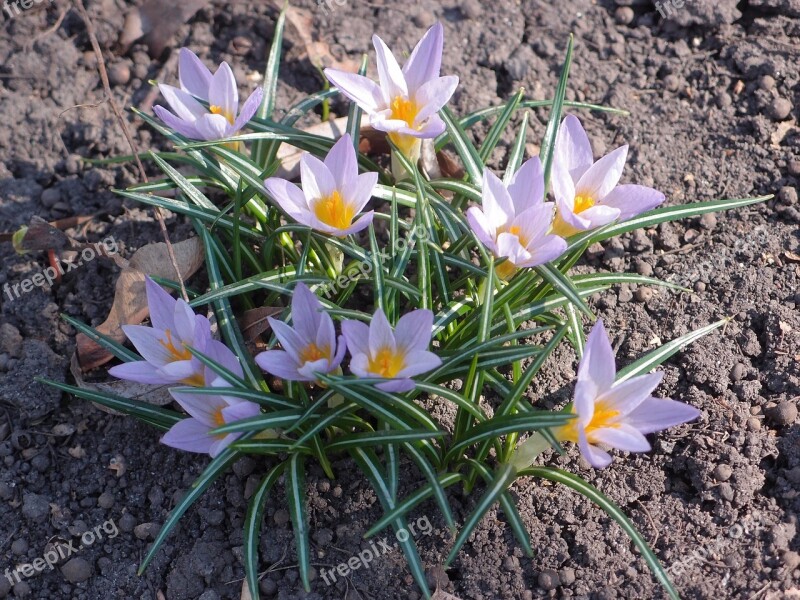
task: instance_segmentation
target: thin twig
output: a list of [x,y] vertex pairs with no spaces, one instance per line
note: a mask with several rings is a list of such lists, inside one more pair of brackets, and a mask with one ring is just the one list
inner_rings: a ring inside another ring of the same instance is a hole
[[[126,122],[113,97],[111,90],[105,63],[100,46],[95,33],[93,24],[86,10],[82,0],[74,0],[75,6],[79,11],[85,24],[92,46],[98,62],[98,68],[105,93],[107,101],[111,107],[123,131],[124,136],[132,150],[141,177],[144,182],[148,182],[148,177],[139,156],[138,150]],[[162,211],[159,207],[154,207],[153,211],[157,219],[168,250],[169,257],[176,274],[184,299],[188,302],[189,300],[181,272],[178,266],[173,246],[170,241]]]

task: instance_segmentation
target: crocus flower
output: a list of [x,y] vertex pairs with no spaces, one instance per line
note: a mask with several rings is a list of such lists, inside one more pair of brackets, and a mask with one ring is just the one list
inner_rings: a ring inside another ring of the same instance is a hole
[[117,378],[148,384],[182,383],[186,385],[203,386],[203,364],[189,352],[189,346],[204,353],[212,338],[209,320],[205,316],[195,314],[190,306],[183,299],[175,299],[148,277],[145,283],[151,323],[151,327],[136,325],[123,325],[122,329],[144,360],[124,363],[110,369],[108,373]]
[[616,373],[614,353],[602,321],[598,321],[590,333],[579,367],[572,411],[577,415],[573,421],[553,432],[559,440],[577,443],[582,454],[594,468],[605,468],[613,460],[608,453],[596,445],[601,444],[628,452],[646,452],[652,448],[644,435],[690,421],[698,417],[700,412],[692,406],[669,399],[655,398],[650,395],[661,381],[664,373],[658,372],[634,377],[615,384]]
[[377,388],[391,392],[404,392],[412,390],[415,386],[411,377],[427,372],[440,366],[442,362],[438,356],[427,350],[432,337],[433,313],[429,310],[415,310],[401,317],[393,331],[383,311],[379,308],[374,315],[369,326],[362,322],[349,320],[342,323],[342,331],[349,351],[352,357],[350,367],[352,373],[360,377],[375,378],[384,378],[391,381],[378,384]]
[[416,46],[402,69],[390,50],[381,38],[374,34],[373,41],[377,56],[379,84],[364,76],[329,68],[325,70],[325,75],[344,95],[357,104],[368,114],[373,128],[389,133],[390,138],[411,161],[418,158],[421,138],[433,138],[445,131],[445,124],[437,113],[449,100],[458,84],[458,76],[440,77],[443,43],[443,26],[438,23],[429,29]]
[[544,202],[544,181],[542,165],[538,157],[527,160],[515,174],[507,188],[500,179],[488,169],[484,171],[482,195],[482,208],[472,207],[467,212],[467,219],[477,238],[497,257],[508,257],[507,261],[498,266],[498,274],[503,278],[508,278],[518,268],[537,266],[555,259],[565,251],[567,244],[561,237],[549,233],[553,221],[554,204]]
[[665,198],[661,192],[645,186],[628,184],[618,185],[626,161],[628,146],[623,145],[595,162],[588,137],[577,117],[570,115],[563,120],[557,135],[553,167],[552,187],[557,207],[557,214],[553,228],[554,232],[565,237],[608,224],[616,220],[624,221],[661,204]]
[[347,348],[343,340],[339,341],[338,347],[332,318],[324,310],[318,299],[304,283],[298,283],[293,293],[291,305],[292,327],[272,317],[268,319],[272,329],[284,349],[264,351],[255,357],[256,363],[265,371],[286,380],[311,382],[317,380],[317,373],[328,374],[338,369]]
[[[174,425],[162,438],[161,442],[171,447],[186,451],[208,454],[213,458],[239,437],[242,433],[235,433],[217,436],[210,434],[211,430],[222,425],[258,415],[261,407],[254,403],[222,395],[229,384],[208,367],[204,367],[201,384],[205,387],[220,387],[221,395],[217,396],[195,394],[170,390],[174,399],[191,416]],[[224,344],[212,339],[207,347],[208,356],[238,376],[243,376],[242,369],[235,355]]]
[[270,195],[287,214],[297,222],[324,233],[341,237],[363,230],[372,222],[373,211],[361,215],[354,223],[353,218],[359,214],[371,197],[378,178],[378,173],[358,174],[357,158],[350,134],[345,134],[331,149],[323,162],[308,153],[303,154],[300,161],[302,189],[284,179],[273,177],[265,180],[265,186]]
[[[259,87],[250,95],[239,112],[239,97],[236,81],[230,66],[225,62],[221,63],[216,73],[212,74],[199,59],[196,55],[186,48],[182,48],[179,57],[179,69],[180,89],[163,83],[158,86],[160,90],[173,112],[159,106],[154,106],[154,112],[169,128],[190,139],[211,141],[234,136],[242,129],[255,114],[262,100],[263,90]],[[195,97],[209,104],[208,108],[199,102]]]

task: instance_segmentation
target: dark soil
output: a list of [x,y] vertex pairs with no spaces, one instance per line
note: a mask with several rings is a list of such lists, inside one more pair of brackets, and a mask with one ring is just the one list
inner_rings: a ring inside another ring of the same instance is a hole
[[[569,32],[577,37],[569,97],[629,109],[630,117],[582,114],[598,155],[626,141],[632,149],[625,179],[664,189],[670,204],[775,193],[776,199],[750,208],[635,233],[593,249],[580,269],[630,270],[683,283],[693,293],[617,288],[593,299],[614,338],[620,362],[626,363],[660,343],[729,315],[731,323],[669,360],[660,393],[691,403],[704,411],[699,422],[655,436],[652,454],[619,457],[607,471],[592,471],[572,452],[555,462],[580,473],[621,505],[652,544],[685,598],[788,598],[800,596],[797,516],[800,512],[800,319],[799,262],[800,110],[800,4],[795,0],[693,0],[660,2],[665,19],[648,0],[547,2],[526,0],[403,2],[384,0],[331,2],[328,9],[308,0],[294,2],[313,12],[313,33],[337,59],[361,56],[375,31],[395,49],[408,49],[436,18],[446,25],[444,71],[462,77],[453,105],[458,113],[501,102],[522,85],[534,99],[551,97]],[[156,432],[130,419],[112,416],[32,382],[38,374],[65,381],[75,340],[60,311],[97,324],[106,318],[117,269],[99,258],[67,274],[59,285],[0,301],[0,596],[42,599],[239,599],[241,592],[242,525],[247,500],[267,465],[244,458],[191,509],[143,577],[135,572],[155,532],[208,460],[160,446]],[[48,220],[98,213],[93,223],[70,234],[94,242],[112,234],[127,255],[160,236],[150,213],[108,192],[138,181],[132,167],[94,167],[80,161],[130,153],[103,95],[84,25],[74,9],[54,28],[64,3],[41,3],[0,25],[0,231],[12,231],[38,215]],[[451,541],[432,503],[415,517],[429,516],[434,532],[417,538],[432,584],[465,599],[559,597],[644,599],[661,597],[661,590],[625,535],[601,510],[568,490],[527,480],[515,489],[537,556],[525,559],[500,511],[491,511],[450,570],[440,568]],[[311,595],[301,591],[281,485],[269,502],[262,543],[263,595],[269,598],[417,598],[398,550],[330,586],[316,575]],[[339,480],[331,482],[313,467],[308,479],[315,566],[328,569],[360,552],[362,533],[381,513],[375,496],[348,460],[334,465]],[[253,86],[247,75],[262,69],[276,14],[269,3],[243,1],[202,9],[175,37],[173,46],[187,44],[209,63],[230,60],[244,90]],[[137,45],[124,57],[112,52],[128,7],[120,0],[103,0],[89,4],[121,104],[140,104],[150,91],[149,78],[175,79]],[[2,571],[41,557],[52,547],[112,521],[119,534],[87,546],[55,567],[10,587]],[[292,32],[288,33],[279,96],[281,108],[322,85]],[[568,399],[576,361],[565,345],[530,392],[537,403],[551,407]],[[8,243],[0,244],[0,284],[18,284],[47,267],[45,255],[17,256]],[[141,148],[167,147],[162,139],[136,122]],[[546,112],[532,114],[531,152],[544,131]],[[476,499],[454,494],[451,503],[462,519]],[[175,217],[168,222],[173,241],[189,236],[187,225]],[[501,168],[513,135],[510,130],[492,159]]]

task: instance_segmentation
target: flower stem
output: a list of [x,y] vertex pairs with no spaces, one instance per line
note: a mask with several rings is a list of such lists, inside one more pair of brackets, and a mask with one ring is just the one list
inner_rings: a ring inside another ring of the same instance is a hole
[[508,461],[517,472],[529,467],[535,460],[540,453],[550,447],[550,443],[538,432],[535,432],[511,454]]

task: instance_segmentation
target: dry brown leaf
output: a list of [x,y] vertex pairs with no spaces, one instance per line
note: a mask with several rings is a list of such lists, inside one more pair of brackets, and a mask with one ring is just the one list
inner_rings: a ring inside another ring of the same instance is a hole
[[778,123],[775,130],[771,136],[771,143],[773,147],[780,147],[781,143],[790,131],[796,126],[796,122],[794,118]]
[[[305,152],[296,147],[286,144],[282,144],[278,150],[277,157],[280,162],[280,166],[275,175],[285,179],[293,179],[299,176],[300,168],[300,158]],[[335,140],[342,136],[346,131],[347,121],[347,117],[341,117],[336,119],[313,125],[301,131]],[[362,120],[362,127],[368,122],[365,116]]]
[[109,464],[107,468],[114,471],[117,477],[122,477],[127,471],[127,462],[123,455],[118,454],[110,460]]
[[784,251],[784,256],[788,261],[795,262],[800,262],[800,254],[788,251]]
[[208,0],[184,0],[180,2],[166,3],[161,0],[149,0],[140,7],[135,7],[127,14],[118,43],[121,53],[126,53],[133,43],[141,38],[148,47],[149,54],[153,58],[158,58],[167,46],[173,45],[173,38],[177,31],[204,6],[208,4]]
[[246,578],[242,584],[241,596],[240,600],[252,600],[252,596]]
[[431,600],[461,600],[461,599],[438,588],[435,593],[431,596]]
[[[332,67],[347,71],[357,71],[360,65],[358,61],[347,58],[338,61],[331,53],[327,43],[320,41],[314,41],[311,33],[314,29],[313,24],[313,15],[311,11],[293,6],[289,6],[286,13],[286,22],[291,25],[290,32],[294,32],[299,38],[312,65],[319,67]],[[283,8],[285,0],[275,0],[274,4],[279,10]]]
[[242,333],[247,341],[254,341],[262,334],[270,329],[268,317],[280,314],[284,308],[274,307],[260,307],[245,311],[240,322]]
[[[159,242],[140,248],[128,262],[117,256],[113,257],[123,269],[116,283],[114,302],[106,322],[95,328],[101,333],[122,344],[126,339],[121,326],[129,324],[135,325],[142,322],[148,315],[145,288],[145,274],[174,280],[175,275],[166,244]],[[204,257],[202,244],[198,238],[191,238],[172,245],[179,270],[184,281],[197,271],[203,263]],[[112,359],[113,355],[101,346],[83,334],[76,335],[77,355],[80,367],[83,372],[99,367]]]

